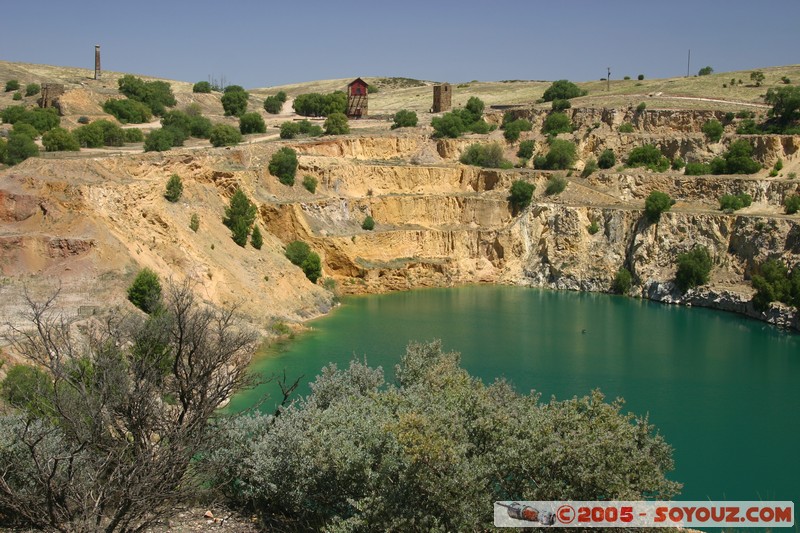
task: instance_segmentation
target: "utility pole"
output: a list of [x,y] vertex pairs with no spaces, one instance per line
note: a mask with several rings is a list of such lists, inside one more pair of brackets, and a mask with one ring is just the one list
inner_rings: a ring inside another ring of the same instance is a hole
[[607,91],[610,91],[610,67],[607,67]]
[[690,75],[690,63],[691,55],[691,51],[689,48],[688,52],[687,65],[687,77],[691,76]]

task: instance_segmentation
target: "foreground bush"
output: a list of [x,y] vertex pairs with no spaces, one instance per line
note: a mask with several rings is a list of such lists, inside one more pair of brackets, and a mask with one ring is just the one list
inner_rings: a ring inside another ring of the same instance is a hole
[[242,134],[262,133],[266,133],[266,125],[262,116],[254,111],[249,113],[245,113],[240,116],[240,122],[239,129]]
[[209,140],[213,147],[217,147],[235,145],[242,141],[242,136],[239,130],[227,124],[215,124],[209,133]]
[[257,510],[265,528],[282,532],[300,523],[309,531],[482,531],[490,529],[493,517],[490,502],[518,494],[534,500],[570,499],[574,500],[668,498],[681,487],[664,476],[673,468],[671,449],[645,418],[622,412],[623,401],[606,402],[599,390],[586,397],[540,403],[538,395],[518,394],[508,382],[501,380],[487,386],[460,367],[460,354],[444,351],[438,341],[427,344],[410,343],[395,370],[396,380],[386,385],[383,372],[354,361],[344,371],[331,364],[318,375],[308,397],[286,408],[279,416],[244,417],[224,428],[219,441],[227,444],[204,458],[203,469],[213,473],[210,481],[236,504]]
[[324,123],[324,130],[326,135],[337,135],[346,134],[350,132],[347,116],[343,113],[336,112],[328,115]]
[[134,305],[146,313],[150,314],[155,312],[161,307],[162,301],[162,287],[157,274],[152,270],[148,268],[142,268],[138,273],[131,285],[127,291],[128,300]]
[[692,288],[708,283],[710,273],[712,266],[712,260],[707,248],[703,246],[697,246],[689,252],[678,255],[677,260],[676,284],[681,291],[685,291]]
[[277,151],[271,158],[268,167],[270,174],[277,177],[282,184],[290,186],[294,184],[298,163],[296,152],[292,148],[284,147]]
[[42,143],[46,151],[80,151],[80,145],[74,136],[68,131],[62,128],[57,127],[45,133],[42,137]]

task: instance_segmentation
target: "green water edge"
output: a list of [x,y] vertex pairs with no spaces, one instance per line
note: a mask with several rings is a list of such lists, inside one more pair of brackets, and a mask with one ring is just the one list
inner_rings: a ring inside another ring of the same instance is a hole
[[[409,340],[442,339],[444,349],[462,352],[462,366],[488,383],[499,377],[511,381],[520,392],[538,391],[544,399],[580,397],[599,387],[609,400],[620,396],[626,399],[626,410],[646,415],[675,449],[676,470],[668,476],[685,484],[679,500],[799,500],[800,494],[800,416],[800,393],[794,383],[800,372],[800,336],[739,315],[707,309],[665,305],[645,300],[604,294],[494,285],[470,285],[454,288],[441,288],[343,298],[343,304],[326,316],[309,322],[310,329],[291,341],[273,345],[259,353],[251,365],[252,371],[265,375],[285,372],[290,381],[303,374],[296,398],[309,393],[308,385],[329,361],[345,368],[354,356],[374,366],[382,366],[389,381]],[[240,411],[271,395],[259,408],[271,412],[281,392],[274,383],[235,395],[227,410]]]

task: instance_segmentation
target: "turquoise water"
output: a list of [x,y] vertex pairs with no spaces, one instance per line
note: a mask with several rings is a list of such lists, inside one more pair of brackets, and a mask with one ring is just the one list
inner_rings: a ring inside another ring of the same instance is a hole
[[[389,378],[408,341],[442,339],[445,349],[461,351],[464,367],[487,382],[505,376],[521,391],[537,390],[545,396],[564,399],[600,388],[608,398],[625,397],[627,410],[646,414],[675,449],[676,470],[669,476],[685,484],[680,500],[800,500],[800,388],[800,336],[731,314],[698,308],[683,308],[616,296],[497,286],[473,286],[450,289],[434,289],[346,299],[342,308],[310,324],[313,330],[285,346],[285,351],[264,355],[252,367],[265,375],[286,369],[288,377],[305,376],[300,395],[308,392],[307,384],[330,360],[346,367],[351,357],[366,358],[371,366],[383,366]],[[246,408],[271,387],[238,395],[232,403],[233,410]],[[263,408],[275,408],[268,401]]]

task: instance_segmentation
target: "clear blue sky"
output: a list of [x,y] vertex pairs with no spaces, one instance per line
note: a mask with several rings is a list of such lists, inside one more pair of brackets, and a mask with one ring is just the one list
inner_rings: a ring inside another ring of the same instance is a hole
[[609,65],[614,79],[642,74],[649,78],[685,75],[689,48],[692,52],[692,73],[709,64],[718,72],[800,63],[796,34],[800,17],[800,0],[555,0],[463,1],[437,0],[346,1],[138,0],[125,2],[90,0],[1,0],[0,5],[0,60],[93,68],[94,44],[101,44],[103,69],[155,76],[192,82],[225,75],[227,82],[253,88],[319,79],[376,76],[401,76],[440,81],[527,79],[587,81],[604,77]]

